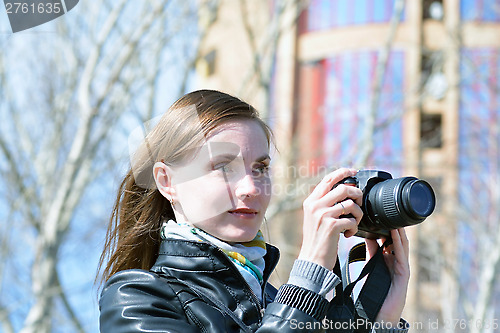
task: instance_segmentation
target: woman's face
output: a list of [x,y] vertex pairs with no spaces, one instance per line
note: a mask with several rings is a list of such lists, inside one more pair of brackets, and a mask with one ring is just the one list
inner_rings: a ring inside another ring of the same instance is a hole
[[270,161],[268,141],[264,131],[257,121],[249,120],[236,120],[224,123],[220,126],[206,139],[205,143],[192,159],[180,166],[171,168],[170,179],[174,204],[174,211],[178,222],[187,222],[222,240],[230,242],[241,242],[253,240],[261,226],[271,195],[271,184],[268,170]]

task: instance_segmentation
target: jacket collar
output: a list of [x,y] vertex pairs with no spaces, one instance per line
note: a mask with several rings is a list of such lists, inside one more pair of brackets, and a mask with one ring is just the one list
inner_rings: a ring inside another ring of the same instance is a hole
[[[203,271],[226,271],[229,265],[233,265],[227,256],[219,249],[215,246],[209,243],[192,241],[179,239],[167,239],[161,241],[158,257],[151,271],[162,271],[162,267],[186,271],[198,272]],[[266,243],[267,252],[264,258],[266,264],[263,274],[263,279],[265,283],[278,263],[280,254],[278,249],[274,246]]]

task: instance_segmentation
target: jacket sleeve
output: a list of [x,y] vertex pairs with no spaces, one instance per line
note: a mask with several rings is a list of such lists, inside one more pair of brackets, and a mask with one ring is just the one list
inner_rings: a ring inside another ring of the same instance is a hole
[[[318,333],[332,330],[337,332],[335,322],[339,318],[329,318],[326,316],[329,309],[330,303],[322,296],[312,291],[294,285],[284,284],[278,291],[276,298],[273,303],[269,304],[265,312],[261,327],[256,331],[260,333],[277,332],[313,332]],[[409,326],[407,322],[401,319],[398,327],[385,327],[374,324],[371,333],[408,333]],[[355,321],[352,323],[346,322],[348,328],[353,328],[357,326]]]
[[281,286],[273,303],[269,304],[265,311],[261,327],[256,331],[260,333],[275,332],[324,332],[321,322],[327,312],[330,303],[322,296],[314,292],[307,289],[290,284],[286,284]]
[[[279,289],[274,302],[268,305],[265,312],[261,327],[256,331],[260,333],[275,332],[321,332],[330,331],[336,327],[336,322],[340,318],[330,318],[326,315],[329,313],[330,303],[321,295],[311,290],[290,284],[285,284]],[[371,333],[408,333],[409,326],[407,322],[401,319],[398,327],[391,327],[384,325],[373,324]],[[355,328],[357,323],[353,318],[353,322],[337,323],[345,325],[349,328]]]
[[190,325],[182,309],[182,305],[169,285],[165,283],[156,283],[157,276],[146,271],[138,270],[126,270],[113,275],[104,286],[99,302],[100,316],[100,333],[150,332],[192,333],[200,332],[196,326]]
[[326,315],[329,308],[329,302],[325,299],[325,294],[333,289],[340,281],[338,277],[332,272],[323,267],[308,261],[300,260],[295,260],[288,283],[284,285],[279,289],[275,299],[266,309],[264,316],[262,325],[258,332],[323,332],[324,328],[322,322]]

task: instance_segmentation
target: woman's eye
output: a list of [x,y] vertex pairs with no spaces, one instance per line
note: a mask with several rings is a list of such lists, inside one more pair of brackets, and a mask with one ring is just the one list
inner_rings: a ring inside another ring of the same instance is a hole
[[269,165],[262,164],[257,166],[254,169],[254,173],[257,175],[265,175],[269,173],[269,169],[270,169]]

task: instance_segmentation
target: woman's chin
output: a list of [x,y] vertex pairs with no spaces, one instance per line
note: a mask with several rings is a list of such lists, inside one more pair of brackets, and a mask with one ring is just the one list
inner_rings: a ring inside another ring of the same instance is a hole
[[253,240],[257,234],[258,230],[257,231],[241,230],[242,231],[231,233],[232,234],[223,235],[223,238],[219,238],[227,242],[238,243],[248,242]]

